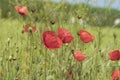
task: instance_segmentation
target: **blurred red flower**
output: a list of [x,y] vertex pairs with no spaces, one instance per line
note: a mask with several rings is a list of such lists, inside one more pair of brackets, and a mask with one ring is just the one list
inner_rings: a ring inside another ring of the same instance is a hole
[[35,32],[37,31],[37,29],[35,25],[34,27],[29,24],[26,24],[24,27],[24,32],[27,33],[30,31]]
[[80,62],[84,61],[84,60],[88,57],[81,52],[79,51],[74,51],[73,55],[76,60]]
[[60,28],[59,26],[58,31],[58,36],[62,41],[64,43],[71,43],[74,39],[74,38],[71,33],[67,30],[63,28]]
[[113,80],[119,80],[120,78],[120,70],[114,70],[111,75],[112,79]]
[[87,43],[91,42],[96,38],[88,32],[84,30],[80,30],[78,33],[79,36],[81,40],[85,43]]
[[120,51],[119,50],[115,50],[109,53],[110,59],[111,60],[113,61],[120,60]]
[[15,7],[16,11],[21,15],[23,16],[27,16],[28,15],[27,12],[27,7],[25,6],[21,8],[22,7],[16,6]]
[[54,33],[56,32],[50,31],[45,31],[43,34],[43,38],[44,46],[45,44],[46,48],[51,49],[56,49],[62,47],[62,42],[60,38]]
[[67,78],[73,78],[73,73],[71,72],[67,72],[65,73]]

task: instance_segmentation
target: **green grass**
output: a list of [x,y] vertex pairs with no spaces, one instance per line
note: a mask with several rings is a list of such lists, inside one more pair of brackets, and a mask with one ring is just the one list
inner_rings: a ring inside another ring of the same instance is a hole
[[[111,80],[111,74],[112,70],[119,68],[120,64],[118,61],[113,62],[109,60],[109,58],[108,53],[113,50],[118,49],[119,49],[120,42],[120,38],[119,34],[120,34],[119,28],[101,27],[101,28],[97,26],[91,26],[83,27],[76,23],[77,24],[62,24],[56,23],[55,25],[51,25],[48,23],[45,24],[41,22],[37,23],[36,22],[37,29],[38,27],[38,32],[32,34],[34,35],[29,37],[27,33],[22,34],[21,31],[23,30],[23,26],[26,22],[21,21],[17,20],[5,19],[1,19],[0,22],[0,50],[0,80],[17,80],[18,77],[18,80],[45,80],[46,77],[47,79],[48,80],[73,80],[73,79],[68,79],[65,74],[66,71],[71,70],[74,76],[74,79],[75,80]],[[75,38],[73,43],[67,45],[63,45],[63,47],[59,49],[55,50],[46,50],[41,40],[42,40],[42,32],[49,29],[49,27],[52,27],[52,31],[53,30],[57,32],[58,25],[59,26],[63,27],[69,30],[73,34]],[[86,44],[82,43],[78,36],[77,37],[77,32],[82,29],[84,29],[88,31],[96,37],[95,41],[91,43]],[[72,47],[73,49],[82,51],[84,54],[88,56],[88,58],[84,61],[82,63],[75,60],[71,52]],[[17,60],[12,60],[14,58]],[[115,36],[117,37],[115,39],[114,35]],[[48,78],[52,78],[53,79],[48,79]],[[80,75],[77,74],[79,73]]]

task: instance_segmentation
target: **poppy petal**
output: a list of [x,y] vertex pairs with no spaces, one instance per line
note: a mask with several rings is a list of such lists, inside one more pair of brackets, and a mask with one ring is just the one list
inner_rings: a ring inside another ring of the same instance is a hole
[[79,33],[80,38],[84,43],[88,43],[93,41],[95,38],[95,37],[88,32],[84,30],[80,30]]
[[29,25],[27,23],[24,27],[24,32],[26,32],[26,34],[29,30]]
[[19,11],[20,7],[19,6],[15,6],[16,11]]
[[51,49],[56,49],[62,47],[62,42],[60,38],[54,33],[56,32],[50,31],[45,31],[43,34],[43,38],[44,46],[45,44],[46,48]]
[[29,30],[30,25],[28,24],[27,23],[24,27],[24,32],[26,32],[26,34]]
[[16,6],[15,7],[15,8],[19,14],[23,16],[27,16],[27,7],[25,6],[21,8],[22,7]]
[[26,7],[21,7],[23,8],[19,9],[19,13],[24,16],[28,16],[27,15],[26,11],[27,13],[27,7],[25,6]]
[[111,75],[112,79],[113,80],[118,80],[120,77],[120,70],[114,70]]
[[65,73],[67,78],[73,78],[73,73],[71,72],[67,72]]
[[111,60],[113,61],[120,60],[120,51],[119,50],[115,50],[109,53],[110,59]]
[[36,32],[37,30],[36,26],[34,27],[33,28],[33,32]]
[[60,28],[59,26],[58,31],[58,36],[62,41],[64,43],[71,43],[74,39],[74,38],[71,33],[67,30],[63,28]]
[[79,51],[74,51],[73,55],[76,60],[80,62],[84,61],[84,60],[88,57],[81,52]]

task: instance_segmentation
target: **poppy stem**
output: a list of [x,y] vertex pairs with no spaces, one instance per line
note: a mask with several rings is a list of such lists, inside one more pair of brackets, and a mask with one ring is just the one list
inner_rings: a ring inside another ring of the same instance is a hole
[[98,35],[98,49],[100,49],[101,45],[101,28],[99,26]]
[[45,67],[44,71],[45,69],[45,80],[46,80],[47,74],[47,63],[46,65],[47,59],[47,49],[45,49],[44,57],[45,61],[44,64],[45,64],[44,68]]

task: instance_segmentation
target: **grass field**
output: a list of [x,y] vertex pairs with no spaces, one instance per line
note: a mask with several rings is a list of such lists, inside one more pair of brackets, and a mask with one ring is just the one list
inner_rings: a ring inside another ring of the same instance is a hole
[[[36,24],[37,28],[37,32],[33,33],[32,37],[27,33],[22,33],[23,27],[24,24],[25,26],[25,21],[6,19],[1,19],[0,22],[0,80],[51,80],[111,80],[111,74],[114,69],[119,69],[120,63],[119,61],[110,61],[108,53],[112,51],[120,48],[120,33],[119,28],[101,27],[95,26],[91,26],[83,27],[76,23],[77,24],[70,24],[72,23],[66,24],[60,24],[56,23],[55,25],[50,25],[49,23],[45,24],[41,22],[37,23]],[[74,36],[74,42],[69,44],[64,44],[61,49],[54,50],[50,50],[46,49],[42,41],[42,34],[45,30],[52,29],[53,31],[57,31],[58,26],[60,26],[70,31]],[[86,30],[88,31],[95,36],[95,41],[86,44],[81,41],[78,36],[77,32],[82,29]],[[76,50],[82,51],[86,56],[87,54],[87,59],[82,62],[79,62],[75,60],[73,56],[71,50],[74,48]],[[71,73],[72,71],[73,78],[67,77],[70,70]]]

